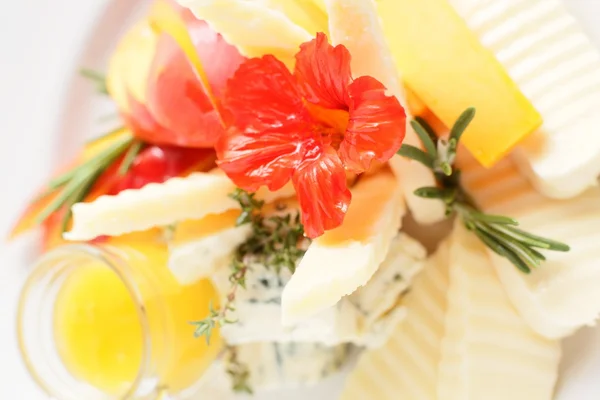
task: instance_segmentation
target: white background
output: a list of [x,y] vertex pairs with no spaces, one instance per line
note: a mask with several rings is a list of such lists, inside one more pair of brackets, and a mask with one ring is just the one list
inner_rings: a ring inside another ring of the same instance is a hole
[[[0,239],[4,238],[10,226],[35,188],[42,184],[52,165],[62,158],[68,158],[90,132],[98,132],[99,127],[90,125],[106,106],[93,98],[91,86],[75,74],[81,65],[103,69],[104,59],[127,19],[133,14],[140,1],[132,0],[2,0],[0,11]],[[35,400],[44,398],[31,383],[19,358],[16,346],[14,321],[17,295],[34,254],[31,236],[8,246],[0,245],[0,400]],[[566,346],[569,356],[564,366],[563,380],[569,384],[561,389],[560,400],[600,400],[600,332],[585,330],[568,342]],[[600,0],[565,0],[570,9],[579,17],[596,43],[600,46]],[[315,395],[310,400],[319,400]],[[328,396],[318,398],[325,400]]]

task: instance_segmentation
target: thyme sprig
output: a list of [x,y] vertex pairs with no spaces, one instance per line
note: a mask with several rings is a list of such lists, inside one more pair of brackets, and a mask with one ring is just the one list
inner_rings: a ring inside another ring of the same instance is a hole
[[448,139],[438,139],[433,130],[424,120],[416,118],[411,124],[423,144],[425,150],[404,144],[398,152],[402,156],[410,158],[423,164],[434,171],[438,186],[420,188],[415,191],[415,195],[425,198],[441,200],[445,203],[447,216],[457,215],[461,220],[467,229],[474,233],[485,245],[497,254],[507,259],[521,271],[529,274],[533,268],[539,267],[546,258],[540,251],[544,250],[565,252],[570,250],[568,245],[549,239],[537,236],[517,228],[519,224],[515,219],[504,216],[486,214],[479,209],[469,195],[465,192],[460,183],[460,171],[454,166],[459,140],[466,129],[475,116],[475,108],[468,108],[458,119],[452,128]]
[[235,393],[242,393],[253,394],[253,391],[249,383],[250,377],[250,372],[248,366],[240,361],[238,358],[237,349],[229,345],[226,349],[226,364],[227,368],[226,371],[230,378],[232,383],[232,388]]
[[190,323],[196,327],[194,334],[196,338],[204,336],[209,344],[213,328],[237,322],[229,317],[229,313],[235,311],[234,300],[239,287],[245,290],[246,274],[251,263],[258,263],[279,273],[283,268],[287,268],[293,273],[299,260],[303,256],[309,240],[304,237],[304,230],[298,213],[284,213],[284,208],[278,209],[284,214],[265,217],[262,213],[264,202],[255,198],[255,194],[237,189],[229,196],[240,204],[241,212],[236,222],[237,226],[251,224],[251,234],[236,250],[230,264],[231,272],[229,278],[231,286],[224,303],[219,310],[210,305],[208,318]]

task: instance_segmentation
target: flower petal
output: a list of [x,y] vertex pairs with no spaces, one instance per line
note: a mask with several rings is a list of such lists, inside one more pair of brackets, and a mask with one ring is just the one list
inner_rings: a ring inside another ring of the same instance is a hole
[[161,138],[161,143],[191,147],[212,147],[224,130],[219,114],[211,102],[187,57],[173,38],[165,34],[160,37],[153,65],[148,84],[147,99],[147,106],[150,112],[158,123],[172,132],[170,136]]
[[236,129],[232,129],[218,141],[216,147],[219,167],[223,170],[236,185],[245,190],[253,192],[261,186],[266,186],[272,191],[280,189],[290,180],[294,171],[302,160],[306,151],[301,138],[296,132],[306,128],[299,125],[289,125],[278,131],[265,131],[261,134],[246,135]]
[[320,236],[327,230],[335,228],[341,225],[351,200],[351,193],[347,186],[346,174],[341,161],[332,147],[322,147],[314,145],[306,155],[308,159],[301,163],[294,173],[293,178],[293,183],[297,193],[298,199],[302,212],[302,221],[307,237],[314,238]]
[[347,48],[342,45],[334,47],[329,44],[326,35],[319,32],[314,40],[301,44],[301,50],[296,56],[296,65],[294,73],[298,80],[304,97],[309,102],[326,108],[348,110],[348,97],[347,88],[352,79],[350,66],[351,56]]
[[252,58],[243,63],[229,81],[224,99],[224,105],[233,115],[235,126],[246,134],[261,133],[265,130],[276,129],[310,119],[304,105],[296,80],[282,62],[267,54],[261,58]]
[[385,95],[386,88],[374,78],[365,76],[357,79],[349,85],[349,123],[344,138],[339,148],[338,153],[347,169],[353,172],[358,173],[368,170],[373,160],[380,162],[386,162],[398,151],[403,141],[406,130],[406,116],[405,111],[395,96]]

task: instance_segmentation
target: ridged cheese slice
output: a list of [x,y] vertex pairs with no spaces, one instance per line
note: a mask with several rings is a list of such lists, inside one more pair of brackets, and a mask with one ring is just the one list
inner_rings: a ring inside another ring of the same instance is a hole
[[581,326],[594,324],[600,312],[600,292],[597,284],[600,280],[600,229],[600,209],[599,205],[600,188],[593,188],[575,198],[566,200],[555,200],[547,198],[537,192],[508,158],[489,170],[481,169],[473,159],[462,161],[463,185],[486,212],[513,217],[519,221],[522,229],[535,234],[564,242],[572,248],[569,252],[543,252],[548,260],[530,274],[523,274],[504,258],[492,254],[492,259],[501,280],[515,307],[532,327],[541,334],[553,338],[568,336]]
[[312,316],[338,302],[342,297],[351,293],[370,279],[387,256],[392,239],[397,235],[405,209],[399,182],[389,169],[382,169],[379,173],[362,178],[352,189],[352,202],[341,226],[326,233],[312,242],[291,279],[283,291],[282,300],[282,321],[285,326],[292,325]]
[[[410,124],[411,117],[407,105],[406,96],[380,23],[376,5],[374,0],[324,0],[329,18],[329,29],[331,33],[331,42],[336,45],[341,44],[345,45],[352,55],[352,72],[355,77],[367,75],[375,78],[384,84],[391,94],[397,97],[407,112],[407,120],[406,135],[404,143],[419,147],[422,146]],[[445,208],[442,202],[425,199],[414,195],[415,189],[426,186],[435,186],[435,178],[431,170],[418,162],[396,156],[391,163],[394,172],[402,182],[402,187],[407,204],[417,222],[424,224],[429,224],[437,222],[445,218]]]
[[262,4],[270,8],[283,12],[292,22],[301,27],[314,37],[318,31],[328,34],[328,20],[326,12],[313,0],[246,0]]
[[345,400],[363,400],[367,399],[388,400],[408,399],[413,400],[437,400],[436,386],[442,339],[444,332],[444,316],[446,309],[446,293],[448,286],[448,242],[443,242],[437,252],[427,261],[422,273],[418,275],[413,286],[404,303],[408,311],[407,319],[398,326],[388,342],[382,348],[367,350],[361,355],[355,368],[348,377],[340,399]]
[[314,36],[301,27],[297,25],[281,11],[259,1],[237,0],[178,0],[179,4],[190,9],[198,19],[205,20],[212,28],[223,36],[227,42],[237,47],[242,54],[249,57],[259,57],[266,54],[272,54],[292,69],[295,64],[295,55],[299,50],[299,44],[311,40]]
[[[239,204],[228,196],[237,188],[228,177],[218,172],[195,173],[183,178],[173,178],[163,183],[149,184],[140,189],[131,189],[123,191],[116,195],[106,195],[88,203],[77,203],[72,207],[73,217],[72,230],[64,234],[66,240],[89,240],[102,235],[116,236],[133,231],[141,231],[158,226],[163,226],[189,219],[200,219],[210,214],[219,214],[231,209],[239,209]],[[292,186],[288,185],[276,192],[272,192],[262,189],[257,192],[257,197],[266,201],[293,195],[294,191]]]
[[439,367],[438,400],[463,400],[467,399],[504,400],[511,399],[544,400],[551,399],[557,377],[560,354],[560,344],[559,340],[545,338],[533,331],[513,307],[495,271],[484,245],[459,223],[451,236],[448,298],[444,337]]
[[597,179],[600,174],[600,141],[594,139],[594,132],[600,123],[600,52],[584,32],[580,24],[567,10],[562,0],[505,0],[493,2],[485,0],[450,0],[485,46],[491,50],[505,67],[509,74],[542,115],[544,122],[539,132],[525,139],[514,154],[521,168],[540,191],[549,196],[557,198],[573,197],[598,184]]

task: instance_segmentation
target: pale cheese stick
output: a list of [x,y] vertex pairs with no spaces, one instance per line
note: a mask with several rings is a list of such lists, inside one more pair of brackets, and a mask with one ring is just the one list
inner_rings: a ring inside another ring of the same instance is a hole
[[513,307],[495,271],[484,245],[459,222],[451,236],[448,300],[448,308],[445,320],[445,330],[439,368],[438,400],[464,400],[468,399],[503,400],[509,399],[540,400],[551,399],[557,377],[560,354],[560,342],[555,339],[547,339],[533,331]]

